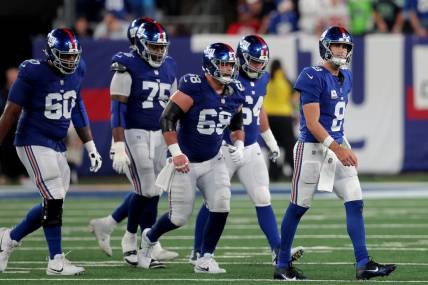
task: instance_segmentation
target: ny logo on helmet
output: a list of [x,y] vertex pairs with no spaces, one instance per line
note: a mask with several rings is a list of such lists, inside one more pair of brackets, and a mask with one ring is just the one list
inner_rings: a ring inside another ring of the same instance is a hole
[[240,43],[240,48],[244,50],[247,50],[250,45],[250,42],[246,41],[247,40],[242,40]]
[[57,38],[55,37],[51,34],[49,34],[48,37],[48,46],[50,47],[54,47],[57,43]]
[[214,48],[210,48],[206,50],[206,55],[207,57],[212,58],[214,56],[215,50]]

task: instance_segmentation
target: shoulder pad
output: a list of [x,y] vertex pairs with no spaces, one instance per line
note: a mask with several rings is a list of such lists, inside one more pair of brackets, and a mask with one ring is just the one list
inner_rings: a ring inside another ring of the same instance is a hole
[[29,59],[24,61],[20,64],[19,68],[20,70],[28,68],[30,68],[35,65],[39,65],[41,64],[40,60],[34,59]]
[[245,91],[245,87],[243,85],[240,81],[235,81],[237,82],[232,83],[238,91],[242,92]]
[[318,72],[322,71],[323,69],[319,66],[312,66],[312,69]]
[[24,78],[29,79],[36,79],[43,72],[40,72],[40,68],[42,65],[42,61],[35,59],[30,59],[22,62],[19,67],[19,75]]
[[114,71],[121,72],[125,72],[127,69],[127,67],[118,62],[113,62],[111,65],[111,70]]
[[200,75],[196,74],[187,74],[183,76],[182,79],[184,82],[189,83],[189,82],[193,84],[200,84],[202,81]]

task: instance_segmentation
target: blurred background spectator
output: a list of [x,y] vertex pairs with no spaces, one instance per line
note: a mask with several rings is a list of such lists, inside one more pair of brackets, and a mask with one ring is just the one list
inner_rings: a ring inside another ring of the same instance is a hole
[[350,19],[350,31],[353,36],[363,35],[372,31],[374,26],[373,13],[373,5],[372,0],[348,0],[348,4]]
[[78,18],[77,19],[74,24],[73,29],[74,33],[76,34],[79,39],[85,38],[89,38],[93,36],[93,31],[89,25],[89,23],[85,17],[82,16]]
[[120,12],[112,10],[106,12],[103,18],[102,22],[97,25],[94,32],[94,39],[127,39],[127,30],[129,23],[124,20],[123,17],[124,15]]
[[428,35],[428,0],[406,0],[404,8],[406,16],[408,19],[411,27],[416,35],[423,37]]
[[258,12],[257,7],[250,9],[250,5],[247,4],[247,2],[240,2],[237,7],[238,16],[237,17],[237,21],[229,25],[227,30],[227,34],[237,34],[242,35],[253,34],[258,33],[262,23],[261,21],[255,13]]
[[297,31],[298,29],[298,20],[297,15],[295,9],[294,2],[290,0],[283,0],[279,2],[278,7],[276,11],[272,13],[268,26],[268,33],[273,34],[277,34],[282,35]]
[[[0,184],[9,183],[16,183],[25,184],[30,183],[27,177],[27,174],[25,169],[18,157],[15,148],[13,144],[17,124],[16,122],[7,135],[0,147]],[[8,95],[10,88],[17,77],[19,69],[15,67],[11,67],[6,70],[5,76],[6,78],[5,84],[1,91],[0,102],[0,117],[4,110],[6,104]]]
[[271,62],[270,73],[271,77],[267,87],[267,92],[265,97],[263,106],[268,115],[269,123],[272,131],[279,145],[283,151],[282,153],[283,157],[282,161],[278,160],[276,163],[270,162],[269,173],[272,181],[277,181],[283,178],[284,173],[283,169],[285,166],[285,174],[290,177],[294,168],[293,157],[293,148],[296,141],[294,130],[294,125],[295,117],[294,112],[295,100],[293,87],[284,70],[279,60],[275,59]]
[[395,0],[375,0],[373,4],[374,18],[376,26],[376,31],[385,33],[386,32],[401,33],[403,29],[404,20],[403,15],[403,1]]

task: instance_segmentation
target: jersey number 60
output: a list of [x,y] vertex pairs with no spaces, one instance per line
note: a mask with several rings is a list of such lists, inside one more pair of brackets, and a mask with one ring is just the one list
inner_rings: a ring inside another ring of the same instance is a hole
[[62,94],[60,93],[51,93],[47,94],[45,101],[45,109],[44,114],[46,118],[51,119],[60,119],[62,116],[66,119],[70,119],[71,117],[72,108],[75,106],[76,93],[73,89]]

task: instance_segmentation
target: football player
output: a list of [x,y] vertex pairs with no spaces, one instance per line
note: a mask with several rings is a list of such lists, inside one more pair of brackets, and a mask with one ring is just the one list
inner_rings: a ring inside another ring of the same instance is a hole
[[[199,75],[193,74],[184,75],[180,80],[178,90],[173,95],[161,117],[161,123],[163,134],[172,158],[159,175],[157,183],[162,185],[169,193],[169,212],[162,215],[152,227],[144,230],[142,236],[141,248],[138,254],[138,266],[148,269],[153,261],[150,257],[153,245],[163,234],[186,224],[192,213],[195,199],[196,188],[200,189],[209,210],[206,226],[203,235],[201,257],[197,261],[193,271],[197,273],[222,273],[227,272],[217,264],[213,256],[217,244],[223,231],[230,208],[230,181],[224,157],[220,149],[223,138],[223,131],[227,126],[231,131],[231,136],[235,146],[231,155],[232,159],[236,162],[242,161],[243,155],[242,105],[245,99],[242,93],[243,89],[236,79],[238,67],[234,50],[229,46],[223,43],[215,43],[208,46],[203,52],[203,74]],[[181,126],[176,130],[177,121]]]
[[[259,224],[267,239],[272,251],[273,263],[275,265],[280,244],[280,240],[275,216],[271,204],[268,170],[259,146],[257,139],[260,133],[270,152],[270,159],[275,160],[279,157],[280,150],[269,126],[266,113],[263,108],[263,98],[266,93],[266,87],[269,81],[269,75],[265,70],[269,60],[269,49],[264,39],[257,35],[248,35],[241,39],[237,48],[237,54],[240,66],[238,79],[245,90],[245,101],[243,105],[243,120],[245,136],[244,145],[244,159],[237,164],[232,161],[229,150],[231,144],[229,132],[225,132],[224,140],[226,144],[221,147],[225,157],[230,177],[236,172],[255,207]],[[202,241],[202,234],[209,211],[203,204],[196,218],[194,247],[189,262],[195,264],[200,252],[200,248]],[[301,246],[292,250],[293,259],[297,260],[302,255],[304,250]]]
[[[112,233],[119,223],[128,217],[129,203],[134,195],[137,195],[133,192],[129,192],[125,197],[122,203],[114,210],[112,214],[106,217],[90,220],[90,230],[94,233],[99,245],[103,252],[110,256],[112,255],[112,250],[110,242],[110,238]],[[137,51],[136,38],[136,34],[140,26],[145,23],[155,23],[156,21],[147,17],[142,17],[132,21],[129,25],[127,34],[131,47],[131,51]],[[167,251],[161,247],[160,243],[157,243],[152,253],[154,258],[158,260],[169,260],[178,256],[177,252]],[[124,259],[131,264],[136,264],[137,254],[136,247],[129,248],[125,239],[122,244],[123,246]],[[148,224],[144,226],[144,228],[153,224],[156,218],[156,213],[152,211],[152,207],[145,207],[142,211],[147,211],[142,214]],[[113,58],[125,56],[123,52],[120,52]],[[159,115],[155,115],[152,120],[155,121],[159,121]],[[168,58],[169,65],[175,65],[172,59]],[[114,157],[114,149],[112,148],[110,155],[113,160]],[[146,65],[148,70],[153,69]],[[172,71],[175,72],[175,66]],[[116,110],[112,110],[114,114]]]
[[334,192],[344,203],[346,214],[346,221],[348,233],[352,241],[356,263],[356,278],[362,280],[389,275],[397,267],[393,264],[379,264],[369,258],[365,241],[365,231],[363,213],[362,191],[357,174],[357,157],[351,149],[345,137],[343,128],[345,112],[352,86],[352,74],[345,66],[350,62],[353,49],[353,43],[351,35],[342,27],[330,27],[322,34],[319,41],[319,51],[323,61],[322,65],[307,67],[302,70],[295,84],[295,88],[300,94],[300,137],[294,148],[294,161],[295,165],[292,182],[291,201],[282,221],[281,236],[281,246],[278,263],[274,273],[274,279],[287,280],[296,280],[305,279],[303,273],[295,268],[291,262],[290,250],[298,224],[301,218],[311,205],[315,190]]
[[91,165],[90,170],[95,173],[101,168],[102,161],[93,141],[88,118],[80,93],[86,66],[81,58],[81,47],[77,38],[70,29],[55,29],[48,33],[46,51],[47,59],[40,60],[34,59],[24,61],[20,66],[18,78],[10,90],[8,101],[5,111],[0,120],[0,144],[11,127],[19,118],[18,128],[15,137],[15,143],[18,155],[32,180],[38,189],[43,199],[42,203],[34,206],[23,220],[12,229],[0,228],[0,273],[6,269],[9,256],[25,236],[42,227],[48,244],[49,252],[49,259],[46,271],[48,275],[76,275],[84,272],[84,268],[73,265],[66,259],[61,247],[61,231],[64,199],[69,188],[70,178],[70,171],[66,158],[66,150],[64,142],[70,122],[72,122],[89,155]]

